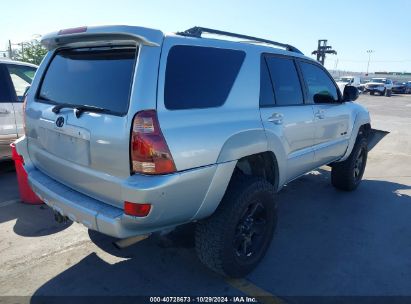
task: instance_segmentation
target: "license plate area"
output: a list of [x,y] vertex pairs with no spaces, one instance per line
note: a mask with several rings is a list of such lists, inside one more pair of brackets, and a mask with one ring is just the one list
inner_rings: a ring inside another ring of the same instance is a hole
[[42,149],[60,158],[79,164],[87,166],[90,165],[90,144],[89,140],[68,135],[60,131],[58,132],[44,127],[40,127],[38,139]]

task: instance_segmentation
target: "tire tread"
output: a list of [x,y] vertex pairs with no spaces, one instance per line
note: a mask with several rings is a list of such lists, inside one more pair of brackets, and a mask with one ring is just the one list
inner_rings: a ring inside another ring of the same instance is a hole
[[197,223],[195,234],[195,245],[197,254],[201,262],[214,271],[224,276],[242,276],[242,274],[226,270],[224,266],[231,261],[225,261],[223,250],[225,245],[224,236],[226,231],[241,211],[241,207],[254,192],[259,191],[269,191],[274,198],[275,192],[273,186],[265,180],[261,178],[245,176],[237,176],[232,179],[222,200],[219,206],[212,216]]

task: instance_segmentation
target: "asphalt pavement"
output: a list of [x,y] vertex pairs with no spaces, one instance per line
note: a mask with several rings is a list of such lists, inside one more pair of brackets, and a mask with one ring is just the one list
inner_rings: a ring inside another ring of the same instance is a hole
[[37,302],[30,296],[77,295],[122,296],[126,295],[169,296],[214,296],[235,295],[266,296],[262,300],[266,302],[310,302],[307,296],[411,296],[411,95],[395,95],[391,97],[367,96],[362,95],[357,101],[370,109],[373,128],[391,132],[370,152],[363,182],[355,192],[340,192],[331,186],[329,167],[324,167],[310,173],[288,184],[279,195],[279,223],[271,246],[266,256],[256,270],[242,280],[228,280],[210,271],[197,260],[193,242],[192,226],[186,226],[167,236],[150,238],[124,250],[115,249],[111,243],[114,239],[92,231],[77,223],[58,224],[53,219],[53,213],[44,205],[31,206],[18,202],[18,193],[15,174],[11,163],[0,163],[0,296],[27,296],[27,302]]

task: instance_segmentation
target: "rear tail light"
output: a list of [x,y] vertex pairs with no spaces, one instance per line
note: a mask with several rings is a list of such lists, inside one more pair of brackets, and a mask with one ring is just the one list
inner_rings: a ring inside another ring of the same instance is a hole
[[156,110],[146,110],[137,113],[133,121],[131,136],[130,153],[131,157],[132,173],[154,174],[168,174],[176,171],[175,165],[173,159],[159,125]]
[[148,215],[151,209],[151,204],[145,203],[139,204],[141,203],[134,203],[125,201],[124,206],[124,213],[128,215],[140,217],[144,217]]

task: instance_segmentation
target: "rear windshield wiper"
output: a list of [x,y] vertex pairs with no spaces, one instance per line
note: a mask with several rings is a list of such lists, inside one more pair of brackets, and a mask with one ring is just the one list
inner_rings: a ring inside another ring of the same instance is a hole
[[58,114],[62,108],[72,108],[75,110],[75,114],[78,119],[84,112],[103,113],[113,113],[110,110],[94,106],[84,105],[80,105],[70,104],[62,103],[64,104],[59,104],[53,107],[52,111],[56,114]]

